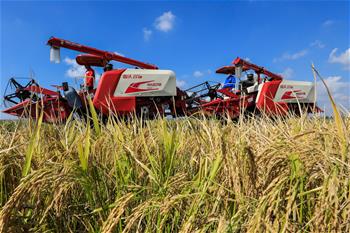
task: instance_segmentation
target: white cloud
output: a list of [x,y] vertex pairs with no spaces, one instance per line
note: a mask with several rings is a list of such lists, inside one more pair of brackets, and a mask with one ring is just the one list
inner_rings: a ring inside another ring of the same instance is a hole
[[[154,27],[158,30],[164,32],[168,32],[172,30],[174,26],[176,16],[170,11],[166,12],[164,12],[161,16],[157,17],[154,22]],[[146,27],[144,28],[143,29],[143,36],[145,41],[149,41],[153,33],[154,32],[150,29]]]
[[175,15],[170,11],[166,12],[165,12],[155,20],[155,25],[156,29],[157,29],[163,32],[167,32],[171,30],[173,30],[172,29],[174,25],[175,19]]
[[115,51],[114,53],[120,56],[125,57],[125,55],[119,52]]
[[324,27],[328,27],[332,26],[335,22],[334,20],[327,20],[323,22],[322,25]]
[[294,70],[291,68],[287,67],[284,71],[279,74],[284,78],[288,79],[292,77],[294,73]]
[[145,41],[149,41],[150,38],[152,34],[152,30],[151,30],[147,28],[143,28],[143,33],[144,39]]
[[[343,80],[341,76],[330,76],[325,79],[325,82],[327,86],[330,90],[331,94],[335,101],[337,105],[343,107],[349,111],[350,109],[350,80]],[[330,114],[332,112],[331,107],[331,106],[327,92],[322,81],[317,81],[317,102],[318,106],[325,110],[326,114]]]
[[[85,67],[78,64],[77,63],[75,59],[73,59],[66,57],[64,60],[65,63],[70,66],[68,70],[66,72],[66,76],[70,77],[71,78],[84,78],[85,76],[86,69]],[[95,79],[97,82],[100,78],[101,76],[102,75],[95,71]]]
[[313,47],[321,48],[321,49],[325,47],[325,44],[323,43],[319,40],[315,40],[314,42],[310,43],[310,46]]
[[73,59],[66,57],[64,60],[64,62],[68,65],[72,65],[77,64],[75,59]]
[[66,71],[66,76],[73,78],[80,78],[84,77],[86,71],[85,67],[78,64],[77,63],[75,59],[73,59],[66,57],[64,60],[65,63],[71,67]]
[[328,62],[329,61],[331,63],[338,63],[343,65],[345,70],[350,70],[350,48],[349,48],[342,53],[340,53],[338,57],[336,54],[336,53],[338,50],[338,48],[334,48],[331,52],[329,56]]
[[203,77],[203,76],[211,74],[213,72],[209,69],[203,71],[197,70],[193,72],[193,76],[197,78]]
[[194,71],[193,76],[197,78],[201,77],[205,74],[203,72],[199,71]]
[[186,81],[182,80],[176,80],[176,83],[179,88],[183,88],[187,85]]
[[249,62],[251,62],[251,59],[249,57],[247,57],[245,58],[243,59]]
[[287,52],[282,55],[282,56],[278,58],[274,58],[273,61],[274,62],[280,62],[286,60],[296,60],[304,56],[308,53],[308,50],[306,49],[302,50],[301,50],[295,53],[291,54]]

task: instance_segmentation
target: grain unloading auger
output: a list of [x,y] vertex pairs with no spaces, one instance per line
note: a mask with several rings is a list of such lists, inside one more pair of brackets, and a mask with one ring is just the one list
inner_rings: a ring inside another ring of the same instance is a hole
[[[38,112],[43,111],[43,122],[64,122],[73,111],[84,117],[89,110],[87,98],[91,98],[93,106],[102,117],[107,117],[111,114],[122,116],[136,115],[151,119],[159,115],[185,116],[201,112],[206,115],[235,118],[244,113],[259,113],[263,112],[269,115],[284,115],[290,112],[298,113],[302,110],[308,112],[319,109],[315,106],[314,83],[285,80],[280,76],[240,58],[235,59],[232,65],[219,68],[216,73],[228,74],[231,79],[234,74],[239,78],[243,72],[252,72],[247,75],[246,80],[241,79],[234,83],[216,84],[212,85],[206,82],[184,91],[176,87],[176,80],[175,73],[170,70],[161,70],[156,66],[118,55],[114,53],[93,48],[57,38],[50,38],[47,45],[51,46],[50,61],[59,62],[60,48],[65,48],[84,53],[76,57],[77,63],[86,67],[85,80],[85,85],[77,91],[66,83],[56,87],[55,91],[41,87],[33,80],[23,86],[14,79],[10,79],[9,85],[15,87],[15,92],[5,95],[4,101],[14,105],[3,112],[16,116],[37,118]],[[116,61],[138,67],[134,69],[125,68],[114,69],[109,61]],[[94,85],[95,77],[94,66],[104,67],[104,72],[101,76],[96,87]]]

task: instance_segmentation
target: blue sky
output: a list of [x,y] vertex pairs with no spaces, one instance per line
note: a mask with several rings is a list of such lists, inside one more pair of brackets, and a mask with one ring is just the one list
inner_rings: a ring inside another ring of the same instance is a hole
[[[68,81],[73,84],[75,79],[69,76],[79,75],[84,70],[76,66],[73,59],[79,53],[66,50],[61,50],[62,64],[51,64],[49,60],[49,47],[45,44],[51,35],[105,50],[117,52],[132,58],[158,65],[162,69],[173,69],[176,73],[179,86],[185,88],[207,80],[222,82],[225,76],[215,74],[215,70],[221,66],[230,64],[233,59],[238,56],[245,58],[274,72],[283,74],[286,78],[296,80],[313,80],[310,64],[314,62],[319,71],[327,80],[338,102],[346,108],[350,108],[350,47],[349,36],[350,30],[349,1],[271,1],[167,2],[149,2],[77,1],[73,2],[65,1],[59,2],[27,1],[11,2],[1,1],[1,94],[10,76],[27,76],[32,69],[41,85],[48,87],[52,84],[58,84],[64,81]],[[320,91],[319,104],[328,108],[328,104],[322,89]],[[117,62],[114,67],[126,67]]]

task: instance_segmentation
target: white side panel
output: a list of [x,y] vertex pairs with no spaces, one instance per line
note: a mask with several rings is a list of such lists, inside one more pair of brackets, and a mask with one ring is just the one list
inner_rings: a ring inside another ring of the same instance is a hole
[[176,82],[175,73],[170,70],[158,70],[136,69],[128,69],[122,74],[114,94],[114,96],[138,96],[142,97],[163,96],[176,96]]
[[259,83],[258,89],[258,93],[256,98],[256,102],[259,100],[261,93],[262,88],[264,84],[265,83],[261,83],[260,85]]
[[296,81],[287,80],[283,80],[280,85],[277,91],[275,98],[274,97],[274,102],[278,102],[295,103],[299,102],[300,103],[311,103],[315,102],[315,95],[314,97],[315,92],[314,83],[310,82]]
[[247,93],[251,93],[255,92],[259,90],[259,84],[256,82],[253,86],[247,87]]

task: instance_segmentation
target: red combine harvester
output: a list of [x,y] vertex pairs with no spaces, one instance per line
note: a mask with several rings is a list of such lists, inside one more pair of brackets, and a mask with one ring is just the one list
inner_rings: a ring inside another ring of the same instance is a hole
[[[262,67],[257,66],[239,58],[235,59],[232,65],[223,67],[217,70],[218,73],[241,77],[242,72],[247,72],[246,81],[242,78],[233,85],[210,84],[206,82],[184,91],[176,87],[176,80],[175,73],[170,70],[161,70],[156,66],[118,55],[114,53],[100,50],[57,38],[50,38],[47,43],[51,46],[50,61],[58,63],[60,55],[60,47],[85,53],[76,57],[77,64],[86,66],[85,85],[78,91],[64,83],[54,91],[41,87],[33,80],[25,85],[21,84],[13,78],[9,80],[9,85],[15,88],[14,93],[4,95],[5,103],[13,105],[2,112],[21,117],[29,117],[36,118],[39,111],[43,111],[43,122],[64,122],[73,111],[77,114],[85,116],[88,111],[88,98],[91,98],[93,105],[98,113],[103,117],[107,117],[111,114],[122,116],[136,115],[151,119],[159,115],[185,116],[200,112],[211,116],[236,118],[243,113],[252,112],[256,113],[263,112],[269,115],[284,115],[290,112],[299,113],[301,109],[310,112],[316,108],[313,83],[309,82],[292,81],[284,80],[281,76],[268,71]],[[114,69],[109,61],[116,61],[135,66],[135,69]],[[104,67],[104,72],[101,76],[96,87],[94,87],[94,67]]]
[[[185,93],[176,87],[176,82],[175,73],[170,70],[159,70],[157,66],[145,63],[109,52],[100,50],[57,38],[50,38],[47,43],[51,46],[50,57],[50,61],[58,63],[60,55],[59,51],[61,47],[85,53],[76,57],[77,63],[86,67],[87,69],[85,80],[87,85],[77,92],[77,91],[65,83],[60,86],[56,86],[58,90],[54,91],[39,87],[35,81],[32,81],[26,85],[22,85],[14,79],[10,79],[9,84],[15,87],[16,92],[4,96],[5,102],[15,105],[3,111],[6,113],[20,117],[31,117],[35,118],[37,115],[37,106],[43,110],[43,120],[47,122],[64,122],[73,110],[83,114],[88,111],[87,97],[91,97],[94,106],[99,113],[103,116],[107,116],[111,113],[121,116],[133,114],[142,115],[150,118],[154,117],[158,114],[171,114],[180,116],[185,114]],[[104,67],[104,72],[101,77],[96,88],[93,86],[94,72],[91,66]],[[113,69],[109,61],[116,61],[138,67],[134,69]],[[59,91],[63,89],[63,95]]]
[[[232,65],[219,68],[216,73],[227,75],[240,78],[243,72],[247,73],[244,79],[240,79],[231,85],[225,85],[220,89],[220,85],[210,85],[206,82],[189,89],[185,91],[192,93],[191,99],[195,101],[204,114],[212,116],[236,118],[243,113],[252,113],[256,114],[263,113],[269,116],[282,116],[291,113],[299,114],[303,112],[313,113],[322,111],[315,105],[315,88],[314,83],[298,81],[284,80],[281,75],[275,74],[269,71],[264,68],[251,63],[238,57],[232,63]],[[197,91],[200,86],[205,88],[201,88]]]

